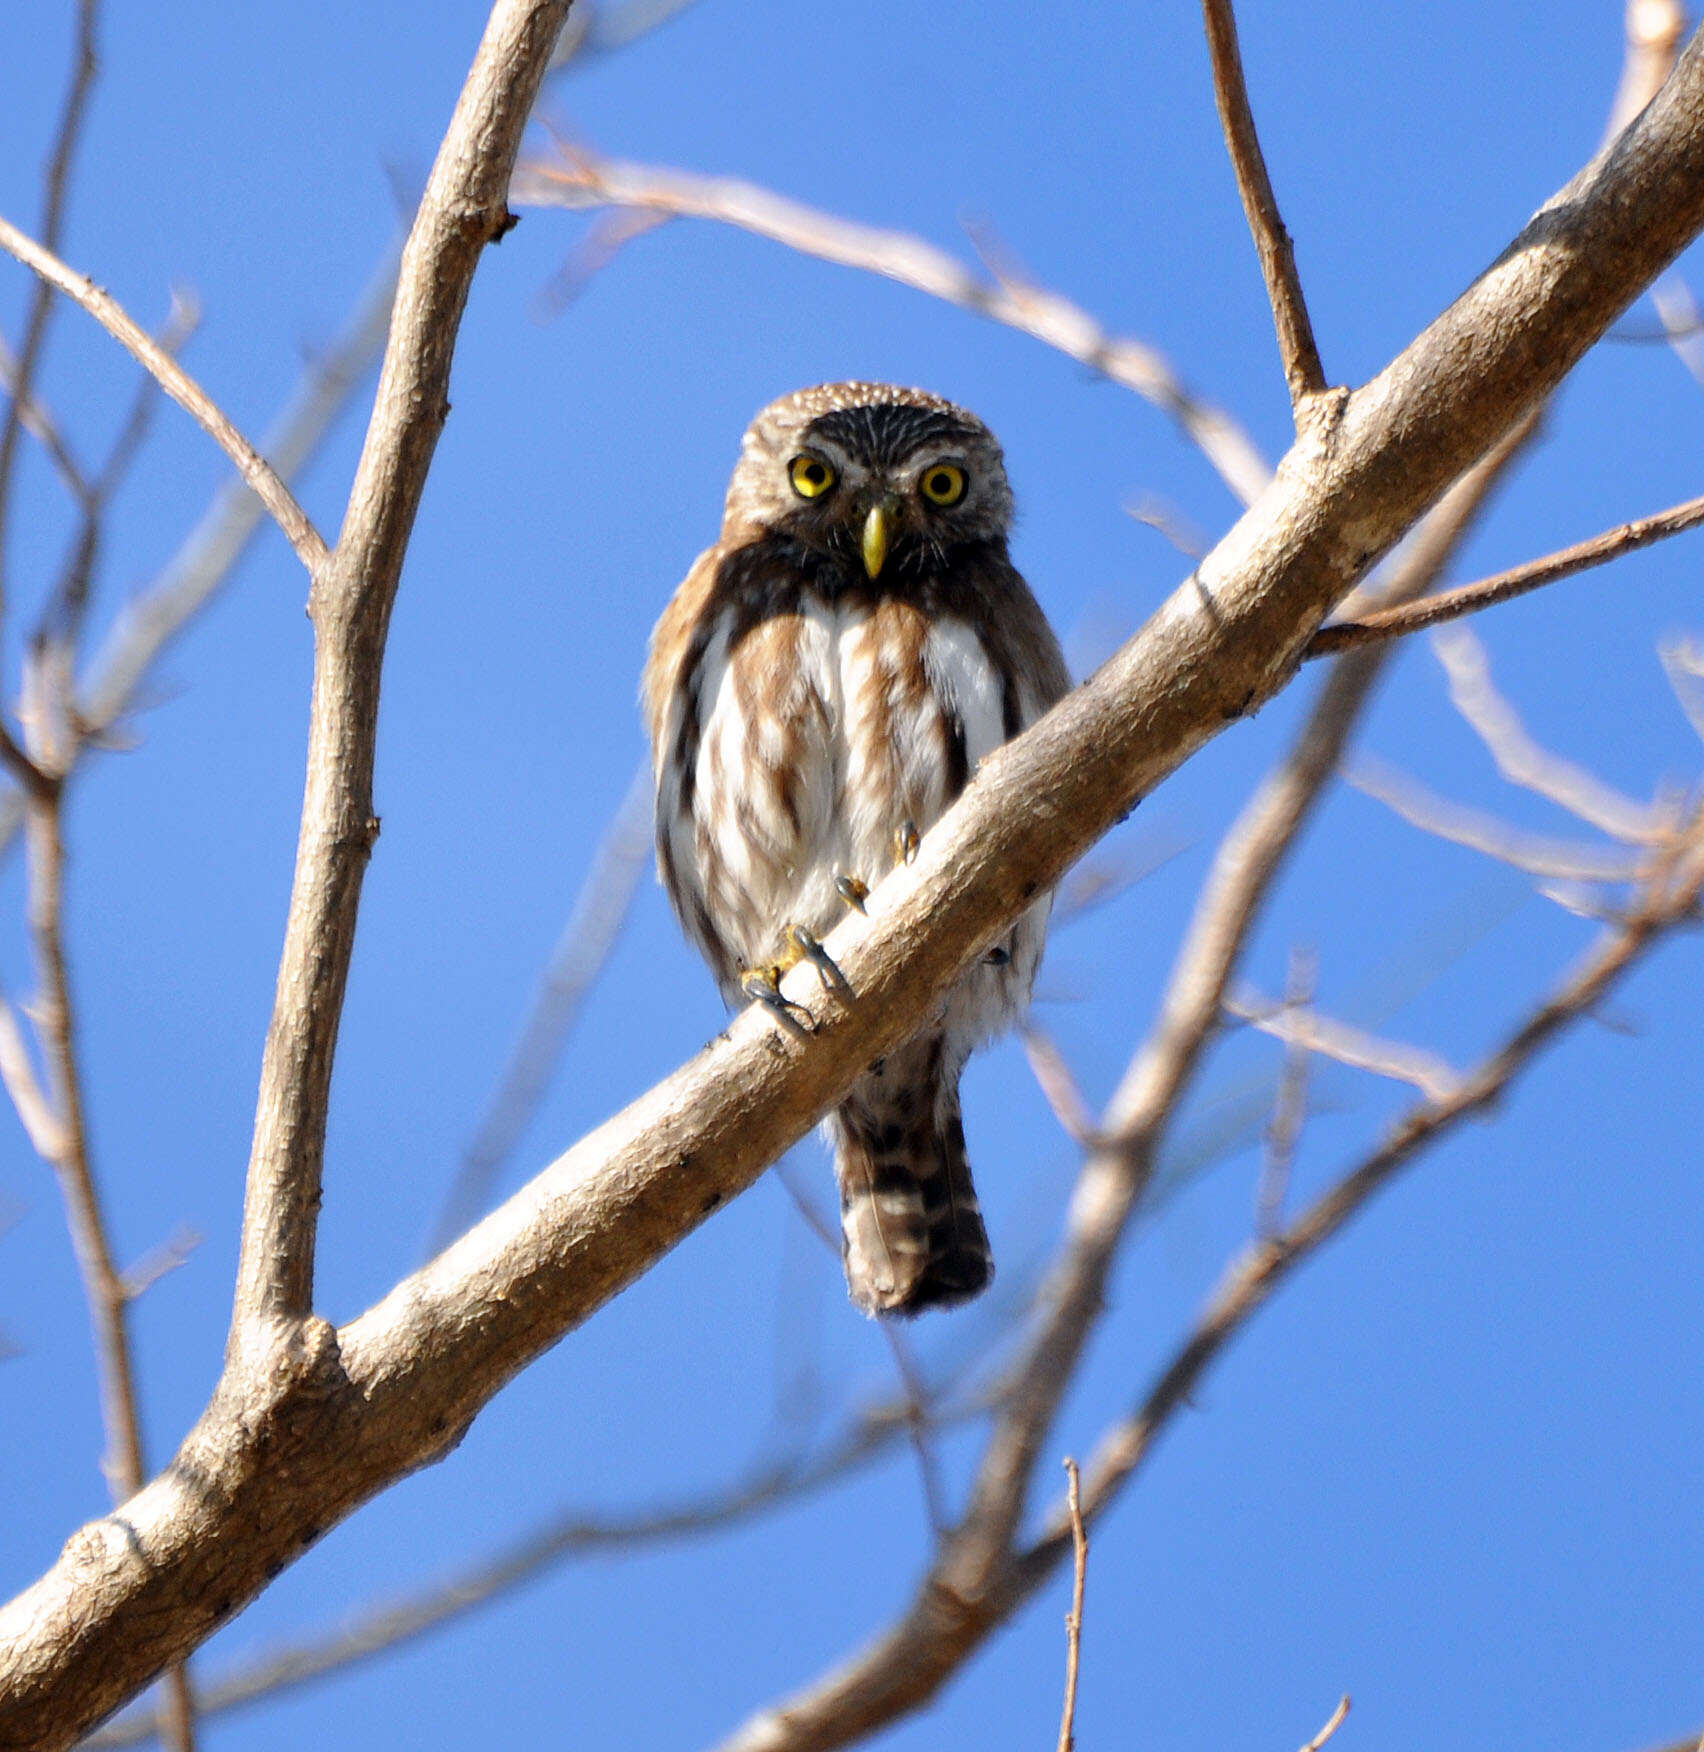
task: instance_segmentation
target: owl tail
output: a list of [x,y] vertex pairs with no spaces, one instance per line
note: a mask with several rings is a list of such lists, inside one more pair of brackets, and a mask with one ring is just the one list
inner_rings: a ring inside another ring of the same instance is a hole
[[829,1122],[841,1199],[845,1272],[852,1300],[867,1313],[913,1315],[928,1307],[950,1305],[981,1293],[992,1277],[992,1255],[967,1161],[955,1076],[946,1072],[941,1038],[917,1039],[870,1068]]

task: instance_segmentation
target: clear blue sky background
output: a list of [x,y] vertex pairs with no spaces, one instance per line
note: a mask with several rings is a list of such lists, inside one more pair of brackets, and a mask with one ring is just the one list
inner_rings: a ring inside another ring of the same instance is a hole
[[[1492,1116],[1425,1159],[1241,1339],[1094,1542],[1079,1730],[1083,1745],[1294,1747],[1352,1690],[1344,1746],[1623,1750],[1703,1726],[1704,1087],[1698,1050],[1704,963],[1696,937],[1670,945]],[[1143,619],[1186,568],[1122,503],[1153,492],[1209,533],[1229,526],[1234,501],[1159,413],[1036,343],[895,287],[710,225],[678,224],[635,244],[554,324],[533,310],[584,221],[535,212],[482,263],[456,361],[453,404],[394,617],[378,784],[382,817],[338,1062],[321,1255],[323,1311],[352,1316],[413,1266],[593,850],[641,751],[634,689],[649,625],[716,521],[739,434],[756,407],[796,385],[854,374],[928,385],[980,411],[1003,438],[1023,513],[1015,552],[1083,670]],[[1157,346],[1279,454],[1289,417],[1258,274],[1218,135],[1196,7],[702,3],[554,89],[557,120],[609,154],[749,177],[824,208],[963,248],[962,217],[984,215],[1034,276]],[[131,752],[103,758],[74,794],[71,916],[97,1156],[126,1260],[190,1223],[206,1240],[141,1306],[137,1326],[152,1455],[164,1459],[203,1404],[220,1362],[254,1090],[295,844],[310,653],[300,568],[272,532],[162,668]],[[415,183],[434,152],[484,19],[478,4],[254,7],[115,0],[65,252],[147,321],[182,280],[206,305],[191,368],[256,436],[359,297],[396,225],[392,177]],[[771,1177],[498,1398],[455,1455],[338,1528],[199,1657],[201,1671],[444,1572],[559,1507],[642,1508],[732,1478],[774,1441],[779,1390],[804,1373],[820,1398],[819,1432],[893,1390],[888,1355]],[[919,1573],[924,1524],[914,1464],[902,1449],[833,1490],[739,1531],[569,1567],[385,1661],[206,1728],[209,1747],[704,1745],[883,1626]],[[1362,381],[1460,290],[1595,146],[1620,66],[1621,16],[1610,0],[1376,8],[1330,0],[1302,9],[1249,4],[1242,19],[1253,96],[1333,381]],[[1318,949],[1322,1002],[1466,1062],[1491,1045],[1590,935],[1508,870],[1431,841],[1350,791],[1323,810],[1257,939],[1249,976],[1277,990],[1292,942]],[[1666,630],[1704,631],[1696,536],[1485,618],[1498,676],[1540,736],[1638,795],[1698,772],[1701,748],[1663,686],[1653,647]],[[25,1584],[105,1501],[87,1326],[52,1182],[7,1112],[0,1153],[0,1589]],[[1117,836],[1122,856],[1186,848],[1157,874],[1055,941],[1040,1015],[1100,1099],[1144,1029],[1216,837],[1296,723],[1316,676],[1190,763]],[[1459,575],[1521,559],[1698,491],[1704,395],[1662,346],[1606,345],[1584,363]],[[1179,1143],[1240,1134],[1130,1248],[1102,1335],[1054,1447],[1078,1453],[1143,1387],[1250,1226],[1259,1152],[1237,1114],[1263,1111],[1277,1049],[1236,1037],[1213,1058]],[[720,1003],[651,882],[503,1191],[686,1057],[721,1024]],[[966,1121],[1007,1283],[1054,1239],[1074,1156],[1008,1045],[972,1068]],[[1063,1670],[1062,1584],[1027,1610],[891,1748],[1050,1745]],[[226,470],[212,444],[170,407],[114,517],[96,627],[170,557]],[[1553,833],[1567,820],[1500,783],[1417,646],[1389,680],[1365,743],[1447,793]],[[69,51],[69,7],[35,0],[12,19],[0,92],[0,211],[29,226]],[[93,455],[131,394],[132,368],[84,316],[60,313],[44,388],[69,433]],[[16,687],[19,629],[67,539],[61,493],[32,451],[9,531],[6,688]],[[1326,1074],[1298,1170],[1304,1192],[1348,1165],[1405,1098],[1343,1072]],[[321,528],[336,533],[369,389],[302,486]],[[15,995],[29,984],[17,855],[0,874],[0,969]],[[993,1315],[970,1310],[916,1330],[926,1364],[945,1368],[987,1337]],[[0,320],[15,340],[27,284],[0,272]],[[955,1488],[974,1449],[945,1445]],[[827,1194],[815,1143],[800,1168]]]

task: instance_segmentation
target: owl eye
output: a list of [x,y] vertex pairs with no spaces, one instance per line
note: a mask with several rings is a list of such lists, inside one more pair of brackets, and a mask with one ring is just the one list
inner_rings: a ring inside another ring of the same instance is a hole
[[789,465],[789,478],[794,491],[802,498],[813,499],[825,493],[835,484],[836,477],[834,469],[819,458],[807,455],[799,455]]
[[921,477],[921,489],[925,497],[936,506],[948,507],[957,504],[964,495],[966,488],[966,477],[963,470],[950,464],[937,464],[927,469]]

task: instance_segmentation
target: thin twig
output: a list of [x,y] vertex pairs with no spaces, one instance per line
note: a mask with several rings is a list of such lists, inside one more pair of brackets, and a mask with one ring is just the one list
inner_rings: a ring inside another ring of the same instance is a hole
[[67,1147],[64,1128],[38,1078],[23,1029],[9,1000],[0,992],[0,1076],[32,1146],[45,1161],[53,1163],[61,1159]]
[[1203,0],[1203,13],[1211,55],[1216,103],[1247,220],[1258,252],[1293,407],[1298,410],[1327,387],[1297,271],[1291,240],[1280,213],[1257,136],[1245,81],[1231,0]]
[[[903,1389],[902,1405],[904,1422],[917,1464],[926,1513],[934,1538],[939,1539],[948,1524],[943,1480],[931,1437],[932,1424],[931,1401],[920,1370],[904,1336],[890,1320],[876,1322],[892,1358]],[[774,1170],[805,1226],[818,1242],[838,1261],[841,1250],[839,1239],[791,1170],[790,1162],[782,1161]]]
[[1074,1555],[1074,1570],[1071,1608],[1066,1617],[1067,1639],[1067,1662],[1064,1700],[1057,1752],[1073,1752],[1087,1560],[1089,1542],[1081,1508],[1079,1471],[1075,1459],[1067,1457],[1063,1463],[1068,1476],[1067,1500],[1071,1521]]
[[[99,69],[96,41],[99,0],[79,0],[71,79],[44,177],[41,231],[47,250],[59,249],[69,195],[71,161],[80,139],[90,93]],[[35,380],[53,308],[53,289],[45,282],[36,283],[12,379],[10,403],[0,437],[0,612],[5,603],[4,560],[5,540],[19,434],[34,397]]]
[[429,1251],[437,1253],[478,1214],[503,1166],[535,1114],[587,996],[609,959],[628,915],[650,849],[653,817],[653,784],[648,762],[642,762],[594,853],[591,865],[530,1005],[524,1024],[486,1111],[462,1157],[436,1223]]
[[1488,652],[1471,627],[1460,626],[1438,631],[1431,639],[1432,650],[1446,673],[1451,702],[1481,740],[1504,778],[1549,800],[1610,837],[1629,844],[1648,846],[1662,842],[1671,830],[1654,809],[1634,801],[1585,768],[1541,746],[1527,730],[1518,713],[1492,681]]
[[1110,336],[1091,315],[1057,294],[1032,287],[1002,287],[949,253],[913,235],[861,225],[816,210],[749,183],[600,158],[559,142],[555,159],[530,159],[518,169],[510,197],[518,203],[572,208],[615,207],[717,221],[769,238],[804,254],[881,275],[1032,336],[1138,394],[1173,417],[1243,503],[1252,503],[1271,477],[1271,467],[1235,418],[1189,392],[1162,354],[1136,339]]
[[1695,731],[1704,739],[1704,646],[1692,639],[1676,635],[1663,641],[1659,648],[1659,658],[1677,701]]
[[[141,682],[168,641],[210,600],[240,560],[266,514],[262,500],[241,480],[226,480],[219,485],[201,519],[157,578],[123,609],[79,684],[77,715],[92,736],[104,733],[129,709]],[[284,407],[264,436],[264,451],[283,480],[292,481],[312,459],[382,349],[396,290],[399,251],[393,246],[361,295],[347,323],[327,351],[307,365]]]
[[1073,1141],[1084,1147],[1091,1146],[1097,1135],[1096,1122],[1069,1066],[1055,1041],[1030,1018],[1021,1023],[1020,1035],[1027,1062],[1043,1095],[1060,1126]]
[[[1398,1122],[1384,1142],[1326,1192],[1280,1235],[1254,1244],[1229,1269],[1194,1330],[1174,1354],[1136,1412],[1103,1436],[1087,1469],[1086,1512],[1090,1521],[1104,1509],[1147,1456],[1159,1432],[1187,1399],[1212,1361],[1292,1270],[1332,1238],[1418,1154],[1497,1101],[1538,1054],[1571,1026],[1593,1014],[1616,983],[1670,933],[1693,922],[1704,885],[1704,832],[1696,813],[1646,883],[1634,911],[1603,934],[1571,973],[1468,1075],[1448,1101],[1419,1103]],[[1069,1512],[1058,1505],[1049,1514],[1047,1530],[1023,1560],[1025,1568],[1057,1562],[1069,1544]]]
[[1303,653],[1306,659],[1318,658],[1381,639],[1402,637],[1488,608],[1704,524],[1703,495],[1659,513],[1618,526],[1599,535],[1523,565],[1405,605],[1392,607],[1348,621],[1334,622],[1321,627]]
[[82,306],[149,371],[176,402],[192,415],[225,452],[277,522],[311,574],[324,563],[328,549],[312,523],[278,475],[205,392],[107,293],[1,217],[0,246],[54,287]]
[[1377,801],[1420,830],[1478,852],[1539,878],[1616,883],[1636,880],[1649,865],[1649,855],[1619,846],[1599,847],[1530,833],[1486,812],[1445,799],[1380,758],[1364,754],[1342,773],[1346,783]]
[[1431,1099],[1444,1100],[1459,1086],[1460,1078],[1454,1069],[1436,1055],[1406,1043],[1387,1040],[1321,1013],[1293,995],[1278,1004],[1245,989],[1226,996],[1225,1011],[1305,1055],[1312,1053],[1354,1069],[1365,1070],[1412,1086]]
[[[56,583],[38,619],[35,641],[56,640],[70,647],[75,644],[89,600],[102,539],[105,514],[144,441],[160,399],[160,386],[152,374],[142,373],[129,410],[98,472],[85,482],[79,497],[80,524]],[[162,351],[174,359],[199,325],[200,311],[196,300],[174,293],[157,341]],[[68,699],[64,704],[74,720],[75,710]]]
[[1301,1748],[1299,1752],[1319,1752],[1335,1734],[1346,1719],[1352,1706],[1352,1700],[1349,1694],[1345,1693],[1332,1713],[1320,1730]]
[[[50,1159],[59,1181],[93,1330],[106,1448],[101,1464],[115,1508],[142,1489],[146,1474],[141,1418],[128,1320],[131,1296],[115,1263],[90,1151],[76,1038],[77,1026],[64,933],[65,856],[59,791],[31,800],[28,823],[29,859],[28,909],[40,984],[34,1008],[46,1060],[49,1096],[58,1125],[59,1152]],[[195,1752],[195,1708],[186,1666],[178,1662],[166,1675],[162,1735],[175,1752]]]
[[1264,1151],[1256,1198],[1255,1234],[1270,1235],[1280,1228],[1298,1144],[1308,1111],[1308,1091],[1311,1063],[1309,1045],[1291,1025],[1312,1002],[1317,978],[1317,957],[1299,945],[1291,950],[1281,1021],[1286,1027],[1284,1056],[1270,1119],[1264,1133]]
[[1671,275],[1652,288],[1651,296],[1662,326],[1662,334],[1654,338],[1664,339],[1700,387],[1704,387],[1704,315],[1688,284],[1679,275]]
[[88,501],[90,487],[84,467],[73,454],[56,417],[36,390],[26,395],[22,392],[19,360],[0,337],[0,386],[9,396],[21,427],[40,443],[73,500],[81,507]]
[[[67,779],[93,743],[99,743],[134,703],[141,684],[169,641],[213,598],[241,558],[265,517],[264,505],[240,479],[227,479],[216,488],[207,510],[158,578],[122,609],[79,684],[71,712],[79,735],[67,754]],[[383,344],[395,291],[396,257],[394,250],[361,299],[354,315],[332,348],[308,367],[263,443],[281,478],[292,481],[315,454]],[[10,845],[23,819],[23,796],[14,791],[0,794],[0,850]],[[27,783],[27,776],[5,753],[6,731],[0,721],[0,757]]]

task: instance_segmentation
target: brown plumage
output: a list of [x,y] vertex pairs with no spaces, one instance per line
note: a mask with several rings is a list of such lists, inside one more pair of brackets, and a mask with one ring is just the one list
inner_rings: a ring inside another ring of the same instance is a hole
[[[804,390],[768,406],[749,427],[730,487],[720,541],[698,559],[655,628],[643,689],[656,773],[658,870],[688,935],[708,960],[730,1004],[746,1000],[750,973],[789,959],[789,927],[825,937],[855,895],[874,885],[951,803],[985,754],[1036,719],[1068,686],[1056,639],[1006,550],[1013,507],[998,443],[975,416],[931,394],[884,385],[845,383]],[[1020,918],[1003,947],[963,975],[916,1038],[868,1069],[828,1123],[841,1195],[846,1272],[853,1301],[870,1313],[910,1313],[977,1294],[993,1267],[967,1161],[956,1085],[969,1050],[1027,1004],[1045,937],[1047,901]]]

